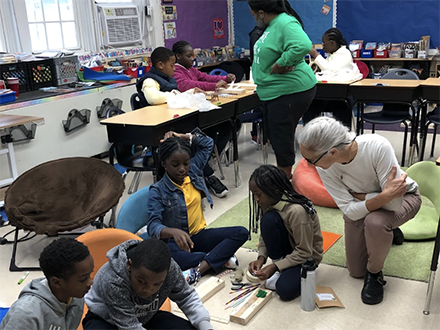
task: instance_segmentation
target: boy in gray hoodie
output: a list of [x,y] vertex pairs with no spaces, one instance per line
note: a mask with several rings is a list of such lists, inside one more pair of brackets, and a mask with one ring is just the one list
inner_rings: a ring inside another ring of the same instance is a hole
[[[89,311],[83,321],[83,329],[114,329],[135,330],[154,329],[198,329],[202,330],[213,329],[208,311],[204,307],[198,295],[192,287],[185,281],[180,268],[172,258],[168,247],[163,241],[155,239],[149,239],[144,241],[130,240],[119,245],[110,250],[107,254],[109,261],[99,269],[95,277],[93,287],[85,298]],[[188,321],[169,312],[158,310],[168,297],[176,303],[187,317]]]
[[17,301],[13,304],[0,325],[0,330],[35,329],[68,330],[77,328],[82,318],[84,306],[84,296],[90,288],[93,281],[90,276],[94,268],[94,261],[85,245],[71,238],[61,238],[51,242],[40,254],[39,263],[46,278],[34,279],[22,290]]

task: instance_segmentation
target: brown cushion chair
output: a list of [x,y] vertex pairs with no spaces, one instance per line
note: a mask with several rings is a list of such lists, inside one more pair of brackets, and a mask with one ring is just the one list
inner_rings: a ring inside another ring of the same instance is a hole
[[[9,221],[16,227],[16,238],[14,242],[13,259],[15,258],[18,230],[22,229],[40,234],[45,234],[52,236],[64,231],[70,231],[90,224],[100,217],[102,227],[103,217],[112,207],[116,206],[124,190],[124,185],[120,173],[111,165],[95,158],[75,157],[73,158],[65,158],[47,162],[37,166],[20,175],[6,191],[5,200],[5,211]],[[15,261],[11,259],[11,267],[16,269]]]

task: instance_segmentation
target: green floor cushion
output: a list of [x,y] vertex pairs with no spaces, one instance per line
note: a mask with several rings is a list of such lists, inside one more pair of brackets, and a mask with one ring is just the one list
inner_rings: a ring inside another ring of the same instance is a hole
[[415,217],[398,228],[402,230],[405,240],[420,240],[433,239],[436,235],[439,218],[439,216],[433,203],[426,197],[422,196],[422,205],[419,211]]
[[414,218],[400,227],[406,240],[420,240],[433,239],[436,235],[440,212],[440,166],[436,166],[434,162],[427,161],[423,161],[414,164],[406,170],[407,175],[417,182],[419,186],[419,191],[422,196],[422,204],[420,209]]

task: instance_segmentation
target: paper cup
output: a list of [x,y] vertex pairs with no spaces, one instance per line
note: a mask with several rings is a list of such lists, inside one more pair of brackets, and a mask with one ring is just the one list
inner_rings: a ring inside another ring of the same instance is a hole
[[19,93],[19,79],[17,78],[7,78],[7,83],[9,88],[14,91],[16,92],[16,97],[18,97]]

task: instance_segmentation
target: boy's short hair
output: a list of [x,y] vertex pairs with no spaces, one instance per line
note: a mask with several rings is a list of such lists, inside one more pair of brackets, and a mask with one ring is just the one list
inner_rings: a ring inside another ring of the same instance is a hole
[[174,53],[169,49],[165,47],[158,47],[152,52],[151,57],[151,61],[153,66],[156,67],[159,61],[165,63],[169,61],[170,57],[174,57]]
[[76,272],[76,264],[86,259],[90,254],[88,248],[82,243],[72,238],[60,238],[53,241],[47,246],[42,251],[39,258],[39,264],[46,278],[49,279],[53,277],[61,278],[67,280]]
[[147,239],[138,244],[131,255],[132,267],[137,269],[143,267],[155,273],[160,273],[164,271],[169,269],[171,261],[171,254],[169,249],[166,243],[161,240],[150,238],[152,239]]

